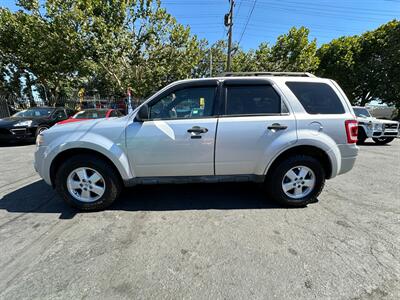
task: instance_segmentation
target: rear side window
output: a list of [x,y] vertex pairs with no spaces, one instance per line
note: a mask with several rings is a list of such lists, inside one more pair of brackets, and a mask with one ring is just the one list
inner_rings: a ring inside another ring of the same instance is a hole
[[345,113],[342,103],[333,89],[329,85],[324,83],[306,82],[286,82],[286,84],[295,95],[301,103],[307,113],[312,114],[341,114]]
[[226,115],[241,115],[274,114],[281,114],[281,101],[280,97],[270,85],[244,85],[242,86],[227,86],[226,93],[227,97],[226,102]]

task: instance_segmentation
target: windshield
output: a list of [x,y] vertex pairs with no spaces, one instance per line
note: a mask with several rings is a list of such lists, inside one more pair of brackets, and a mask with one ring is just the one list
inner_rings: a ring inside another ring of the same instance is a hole
[[86,111],[77,112],[79,113],[75,114],[73,118],[76,119],[92,119],[105,118],[106,116],[107,110],[84,110]]
[[54,109],[52,108],[32,108],[34,109],[29,109],[21,111],[13,115],[13,117],[48,117],[53,113]]
[[371,116],[368,110],[364,108],[353,108],[354,112],[358,118],[359,117],[364,118],[371,117]]

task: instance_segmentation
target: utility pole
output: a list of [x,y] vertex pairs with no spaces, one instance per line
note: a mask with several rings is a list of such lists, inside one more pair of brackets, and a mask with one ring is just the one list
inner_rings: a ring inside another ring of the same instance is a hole
[[230,2],[230,8],[229,13],[225,15],[225,26],[229,27],[228,32],[228,45],[227,58],[227,62],[226,71],[229,72],[231,71],[231,61],[232,47],[233,19],[234,4],[234,0],[229,0]]
[[212,48],[210,48],[210,69],[209,67],[210,71],[210,77],[214,76],[212,75],[213,73],[213,63],[212,52]]

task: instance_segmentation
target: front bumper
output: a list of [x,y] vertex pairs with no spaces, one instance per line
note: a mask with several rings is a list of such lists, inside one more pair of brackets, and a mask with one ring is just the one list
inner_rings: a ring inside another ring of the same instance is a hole
[[52,185],[51,179],[50,176],[50,166],[48,166],[46,162],[46,158],[48,154],[48,147],[44,146],[37,146],[34,155],[34,168],[36,172],[40,175],[47,184]]
[[384,131],[374,131],[372,134],[372,138],[384,138],[382,137],[389,138],[399,138],[400,136],[399,131],[397,130],[386,130]]
[[11,128],[0,128],[0,141],[6,142],[7,141],[11,141],[30,140],[34,140],[35,136],[36,128],[28,127],[13,127]]

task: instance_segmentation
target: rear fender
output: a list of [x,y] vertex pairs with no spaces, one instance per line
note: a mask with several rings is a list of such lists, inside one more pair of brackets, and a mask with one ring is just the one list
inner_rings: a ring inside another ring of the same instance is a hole
[[318,148],[322,150],[328,155],[331,165],[331,174],[330,178],[335,177],[338,173],[341,167],[341,156],[340,151],[335,141],[327,135],[323,133],[317,133],[312,130],[303,129],[305,130],[297,130],[297,140],[292,143],[287,143],[281,146],[273,145],[272,150],[273,148],[272,154],[269,147],[268,151],[269,159],[267,159],[264,170],[264,175],[266,175],[269,169],[272,164],[281,154],[290,149],[299,146],[312,146]]

